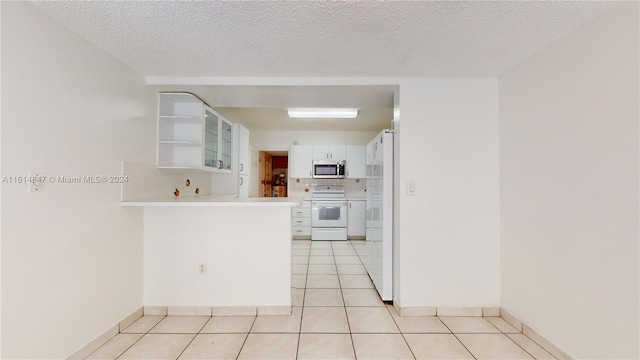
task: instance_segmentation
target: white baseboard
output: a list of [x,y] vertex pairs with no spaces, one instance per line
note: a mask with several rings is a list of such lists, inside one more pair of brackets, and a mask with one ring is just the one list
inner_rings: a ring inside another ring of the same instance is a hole
[[437,316],[445,317],[448,316],[464,316],[483,317],[483,307],[437,307]]
[[76,360],[85,358],[102,346],[115,336],[120,333],[121,330],[125,328],[138,319],[143,315],[143,309],[140,308],[124,318],[116,324],[103,333],[99,335],[94,339],[66,359],[71,360]]
[[553,344],[548,340],[525,324],[523,324],[523,334],[525,335],[535,342],[547,351],[557,358],[561,360],[574,360],[575,358],[562,350]]
[[574,360],[575,358],[564,351],[531,328],[515,317],[503,308],[500,308],[500,315],[502,318],[545,350],[560,360]]
[[454,316],[500,317],[521,333],[525,335],[555,357],[561,360],[573,360],[575,358],[553,344],[541,335],[515,317],[503,308],[497,307],[462,307],[408,306],[402,306],[398,303],[394,301],[393,305],[398,314],[409,317],[414,316],[442,316],[440,317]]

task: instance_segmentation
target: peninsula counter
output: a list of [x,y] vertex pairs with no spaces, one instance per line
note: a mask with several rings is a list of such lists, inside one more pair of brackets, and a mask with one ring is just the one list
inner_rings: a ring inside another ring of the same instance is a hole
[[288,314],[291,309],[291,208],[301,205],[302,199],[290,198],[244,198],[205,195],[197,197],[122,202],[123,206],[144,206],[144,303],[146,307],[168,307],[169,311],[204,314],[211,310],[214,315],[234,313]]

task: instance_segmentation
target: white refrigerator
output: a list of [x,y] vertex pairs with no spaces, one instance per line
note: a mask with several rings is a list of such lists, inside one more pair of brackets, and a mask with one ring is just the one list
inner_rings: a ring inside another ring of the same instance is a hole
[[394,135],[392,130],[384,130],[368,143],[366,150],[367,187],[366,196],[366,248],[362,257],[365,267],[383,301],[393,301],[393,189],[393,161]]

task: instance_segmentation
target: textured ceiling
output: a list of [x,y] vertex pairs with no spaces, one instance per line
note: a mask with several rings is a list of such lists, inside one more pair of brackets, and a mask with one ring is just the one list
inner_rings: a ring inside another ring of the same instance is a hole
[[438,77],[461,76],[497,76],[611,7],[613,2],[568,2],[440,1],[436,2],[416,1],[409,2],[369,1],[290,1],[232,2],[210,1],[48,1],[34,3],[37,7],[146,76],[433,76]]
[[[497,76],[543,49],[613,6],[611,1],[565,2],[541,1],[512,2],[498,1],[358,1],[35,1],[34,5],[58,21],[145,76],[159,79],[213,77],[391,77],[395,76],[466,77]],[[389,127],[392,115],[393,88],[382,86],[359,87],[267,86],[208,86],[207,85],[158,86],[158,90],[187,91],[195,93],[232,120],[240,119],[253,130],[378,130]],[[286,116],[285,107],[356,107],[362,110],[357,120],[291,120]]]

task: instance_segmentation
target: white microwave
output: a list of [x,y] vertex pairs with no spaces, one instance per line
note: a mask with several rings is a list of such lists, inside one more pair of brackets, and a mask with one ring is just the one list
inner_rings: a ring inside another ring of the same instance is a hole
[[312,162],[313,172],[313,178],[330,179],[341,179],[346,178],[345,161],[337,161],[317,160]]

